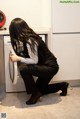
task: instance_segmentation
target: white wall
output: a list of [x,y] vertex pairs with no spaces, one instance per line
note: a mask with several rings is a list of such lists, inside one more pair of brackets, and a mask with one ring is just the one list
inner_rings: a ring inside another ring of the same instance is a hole
[[5,26],[5,27],[9,28],[8,27],[12,19],[14,19],[16,17],[20,17],[24,19],[29,25],[29,26],[34,27],[51,27],[51,0],[0,0],[0,10],[2,10],[6,15],[7,20]]

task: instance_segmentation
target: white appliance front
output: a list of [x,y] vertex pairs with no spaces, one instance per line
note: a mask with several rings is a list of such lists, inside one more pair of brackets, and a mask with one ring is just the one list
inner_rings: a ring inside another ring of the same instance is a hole
[[[10,40],[10,36],[9,35],[5,35],[7,36],[4,36],[4,55],[5,69],[5,80],[6,92],[20,92],[25,91],[25,87],[24,82],[20,75],[18,71],[17,65],[16,61],[13,65],[13,62],[12,64],[9,58],[9,55],[12,50],[12,48]],[[47,43],[47,39],[48,38],[45,36],[49,34],[41,34],[39,35],[43,38],[41,39],[46,43]]]
[[[25,91],[25,86],[23,80],[20,75],[17,69],[17,63],[15,64],[11,64],[13,65],[11,69],[11,72],[10,69],[10,64],[9,55],[12,50],[12,48],[10,40],[10,36],[4,36],[4,56],[5,60],[4,58],[5,62],[5,78],[6,92],[12,92]],[[12,75],[16,75],[12,77],[15,78],[13,77],[17,78],[17,83],[13,84],[10,76],[10,72],[13,73],[13,72],[17,73]]]

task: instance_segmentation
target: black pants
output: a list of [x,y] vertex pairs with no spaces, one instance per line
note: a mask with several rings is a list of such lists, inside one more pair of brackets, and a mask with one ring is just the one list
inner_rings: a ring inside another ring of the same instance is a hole
[[[54,67],[51,67],[43,65],[39,66],[41,65],[27,65],[23,63],[18,63],[19,70],[22,77],[24,81],[27,93],[30,94],[32,94],[38,91],[42,92],[42,94],[46,94],[56,92],[61,88],[57,85],[59,84],[49,84],[50,81],[53,77],[58,71],[59,67],[58,68],[57,62]],[[38,78],[36,82],[34,80],[33,76],[37,76]]]

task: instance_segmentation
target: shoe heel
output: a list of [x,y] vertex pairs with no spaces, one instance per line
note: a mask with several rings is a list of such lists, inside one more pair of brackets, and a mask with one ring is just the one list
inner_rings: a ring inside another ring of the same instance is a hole
[[62,89],[62,93],[60,93],[60,96],[66,96],[67,95],[67,91],[68,89],[69,83],[65,83],[65,85]]

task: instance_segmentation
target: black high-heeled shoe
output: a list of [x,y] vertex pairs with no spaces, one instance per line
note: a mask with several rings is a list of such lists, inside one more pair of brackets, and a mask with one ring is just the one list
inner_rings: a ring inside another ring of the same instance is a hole
[[69,84],[70,83],[64,82],[63,81],[63,85],[61,89],[62,93],[59,94],[62,96],[66,96],[67,95],[67,91]]
[[27,101],[26,102],[27,105],[35,104],[42,95],[42,93],[40,92],[36,92],[36,93],[31,95],[30,99]]

